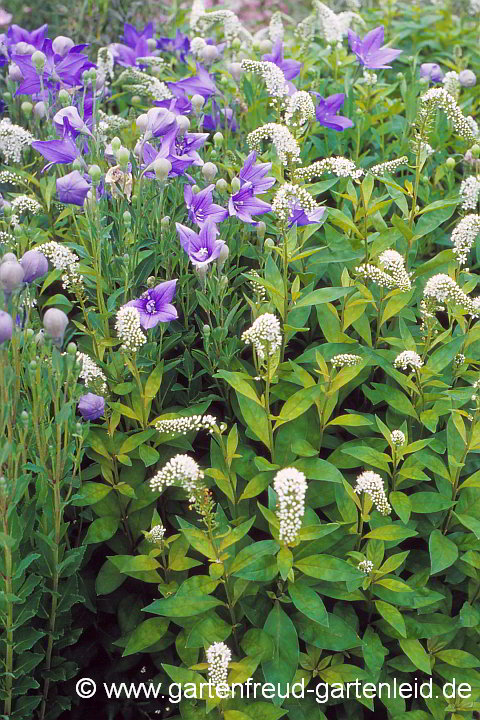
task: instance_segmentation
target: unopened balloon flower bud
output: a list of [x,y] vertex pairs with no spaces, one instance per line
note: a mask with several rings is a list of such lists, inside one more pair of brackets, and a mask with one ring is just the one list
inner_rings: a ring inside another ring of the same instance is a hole
[[131,101],[132,105],[137,106],[141,104],[142,100],[140,96],[138,95],[134,95],[133,97],[132,95]]
[[231,47],[235,50],[239,50],[241,46],[241,42],[239,38],[237,37],[236,37],[232,40]]
[[147,44],[149,52],[153,52],[157,47],[157,43],[155,39],[153,38],[148,38],[147,40]]
[[43,329],[41,329],[35,336],[35,343],[37,347],[40,347],[44,345],[45,341],[45,334]]
[[24,115],[28,118],[31,116],[33,109],[33,105],[32,103],[28,101],[24,101],[21,105],[21,110]]
[[477,78],[474,72],[468,69],[465,69],[459,73],[458,79],[460,83],[463,87],[472,87],[476,85]]
[[36,50],[34,46],[24,41],[21,41],[15,44],[15,53],[19,55],[32,55]]
[[77,422],[76,425],[76,430],[77,434],[82,434],[83,428],[82,424],[79,422]]
[[217,151],[214,149],[213,149],[210,154],[210,157],[214,159],[217,157]]
[[11,260],[2,263],[0,266],[0,284],[6,295],[6,296],[10,296],[12,292],[20,286],[24,279],[24,270],[17,260]]
[[111,147],[113,152],[116,153],[121,147],[121,139],[116,136],[112,139],[111,143]]
[[3,255],[3,256],[0,261],[0,264],[2,264],[9,261],[14,261],[16,263],[17,259],[16,255],[12,252],[8,252]]
[[189,118],[183,115],[178,115],[176,118],[177,125],[179,129],[179,134],[182,136],[189,130],[190,126],[190,122]]
[[164,182],[166,181],[170,172],[172,168],[171,162],[166,158],[157,158],[152,164],[157,180]]
[[217,261],[217,269],[220,274],[222,271],[229,254],[229,250],[228,245],[224,244],[221,249],[218,257],[216,263]]
[[272,43],[269,39],[265,39],[260,42],[260,51],[264,53],[270,52],[272,48]]
[[[137,117],[136,121],[135,121],[137,129],[141,132],[144,133],[148,125],[148,117],[146,113],[143,113]],[[112,142],[112,148],[113,146],[113,140]]]
[[194,194],[196,194],[200,191],[200,187],[197,185],[195,184],[191,187],[193,195]]
[[455,166],[455,161],[453,157],[448,157],[445,163],[448,169],[453,169]]
[[70,342],[67,346],[67,353],[70,355],[76,355],[77,350],[77,346],[74,342]]
[[202,168],[202,174],[204,178],[207,182],[212,182],[216,175],[218,171],[217,167],[214,163],[210,162],[206,162]]
[[166,215],[168,216],[164,216],[161,220],[161,227],[163,231],[167,230],[170,224],[170,220],[171,220],[170,216]]
[[241,187],[241,182],[239,178],[238,177],[234,177],[231,182],[231,186],[233,194],[238,193]]
[[74,170],[81,171],[85,168],[84,167],[81,160],[78,158],[76,158],[72,164],[72,169]]
[[29,250],[21,258],[20,263],[24,271],[24,275],[23,282],[30,283],[46,274],[48,270],[48,261],[44,254],[37,250]]
[[211,329],[209,325],[208,324],[204,324],[202,330],[202,331],[205,336],[209,336],[211,333]]
[[156,283],[156,277],[154,276],[149,276],[147,279],[147,287],[150,288],[154,287]]
[[476,143],[471,148],[471,153],[474,159],[475,158],[479,158],[480,156],[480,145]]
[[221,148],[223,144],[224,138],[223,134],[219,131],[218,131],[213,135],[214,144],[216,148]]
[[45,118],[47,113],[47,107],[45,102],[43,101],[39,101],[34,105],[33,109],[33,113],[36,118],[41,119]]
[[270,238],[267,238],[264,243],[264,249],[265,249],[267,253],[271,252],[273,248],[275,245],[274,241]]
[[58,103],[64,107],[70,106],[71,102],[71,97],[67,90],[63,89],[61,89],[58,94],[57,97]]
[[205,99],[200,95],[195,93],[191,99],[191,101],[192,105],[197,113],[201,112],[200,111],[203,107],[205,103]]
[[102,177],[102,173],[101,169],[98,165],[94,164],[89,167],[88,173],[91,178],[94,185],[98,185],[100,182]]
[[216,182],[216,187],[217,191],[221,193],[226,192],[228,185],[225,179],[221,178]]
[[240,62],[232,62],[227,65],[227,69],[228,71],[232,76],[235,81],[238,82],[241,78],[243,74],[243,69]]
[[22,421],[24,424],[28,424],[29,418],[29,414],[28,412],[24,410],[21,414],[20,416]]
[[266,229],[266,225],[263,221],[259,221],[256,227],[256,231],[257,237],[259,240],[263,240],[265,236]]
[[123,214],[123,219],[124,223],[128,228],[131,224],[132,217],[131,214],[127,209]]
[[400,81],[403,80],[404,76],[405,75],[401,72],[397,72],[396,75],[396,79]]
[[37,361],[34,359],[30,361],[29,366],[30,370],[35,371],[37,367]]
[[219,52],[215,45],[209,45],[207,44],[200,50],[199,55],[200,59],[207,65],[213,63],[217,58],[218,60]]
[[46,56],[41,50],[37,50],[31,55],[31,60],[34,65],[38,74],[42,73],[45,65],[46,60]]
[[48,308],[43,317],[43,324],[46,332],[52,340],[52,341],[56,346],[60,347],[63,341],[64,335],[69,321],[67,315],[62,311],[56,308]]
[[122,146],[121,146],[117,152],[115,154],[116,159],[118,163],[121,167],[126,167],[128,164],[130,155],[129,151],[126,147]]
[[25,332],[25,333],[27,340],[31,340],[34,336],[34,330],[31,328],[27,328]]
[[21,82],[23,79],[23,75],[18,65],[12,62],[9,66],[8,74],[8,78],[13,81],[16,82]]
[[3,93],[3,98],[7,101],[11,100],[12,96],[12,94],[8,91],[7,91]]
[[10,314],[0,309],[0,346],[6,341],[11,339],[13,332],[13,322],[12,318]]
[[63,56],[67,54],[74,46],[74,42],[71,38],[64,36],[59,35],[55,38],[52,43],[52,47],[55,53]]

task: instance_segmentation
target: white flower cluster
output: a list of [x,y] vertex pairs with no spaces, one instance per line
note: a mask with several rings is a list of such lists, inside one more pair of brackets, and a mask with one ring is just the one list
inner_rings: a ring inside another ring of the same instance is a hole
[[100,109],[98,112],[99,121],[99,125],[104,123],[108,127],[100,128],[101,129],[107,130],[111,134],[115,134],[129,126],[130,123],[129,120],[118,115],[113,114],[109,115],[105,113]]
[[55,268],[64,271],[62,278],[62,283],[64,289],[80,285],[83,280],[83,276],[79,273],[79,259],[77,255],[65,245],[60,244],[55,241],[50,241],[35,248],[46,256],[52,263]]
[[276,193],[272,202],[272,211],[276,214],[280,221],[284,223],[290,218],[293,206],[297,203],[308,213],[312,212],[320,208],[311,195],[302,187],[288,183],[284,183]]
[[363,74],[363,78],[362,78],[365,85],[373,87],[377,82],[378,78],[377,74],[364,69]]
[[241,63],[242,69],[259,74],[265,82],[270,97],[283,98],[287,97],[289,93],[289,89],[283,72],[279,67],[272,62],[266,61],[253,61],[245,58]]
[[6,164],[13,162],[21,162],[23,149],[31,144],[35,138],[29,131],[18,125],[12,123],[9,118],[5,118],[0,121],[0,152],[4,157]]
[[305,48],[310,44],[314,37],[315,33],[315,15],[310,15],[303,20],[297,24],[294,30],[294,34],[302,41],[302,47]]
[[399,166],[405,165],[408,161],[408,156],[402,156],[402,157],[372,166],[368,171],[374,175],[382,176],[386,173],[392,173],[396,171]]
[[172,436],[177,435],[185,435],[190,432],[204,429],[212,433],[217,421],[215,417],[211,415],[193,415],[179,418],[160,420],[155,423],[155,427],[158,432],[164,433]]
[[266,355],[271,356],[281,347],[282,342],[282,338],[279,320],[273,313],[264,313],[257,318],[249,329],[243,332],[241,338],[247,344],[251,344],[255,349],[260,360],[264,360]]
[[469,176],[463,180],[460,186],[459,194],[462,199],[462,209],[466,211],[471,210],[475,210],[480,199],[480,179],[474,176]]
[[[266,301],[267,296],[266,289],[262,284],[252,279],[250,282],[251,287],[253,291],[257,297],[257,302],[262,302]],[[260,276],[256,270],[250,271],[250,275],[260,278]]]
[[23,194],[14,198],[11,203],[12,212],[11,221],[14,226],[19,224],[18,216],[24,214],[31,215],[35,215],[41,212],[42,206],[36,199]]
[[206,657],[208,664],[208,677],[214,686],[226,683],[228,672],[228,666],[231,659],[231,651],[225,643],[221,642],[215,642],[206,649]]
[[161,524],[157,524],[147,533],[146,537],[149,542],[156,544],[161,544],[165,533],[165,527]]
[[445,90],[456,100],[458,99],[461,86],[459,80],[459,74],[454,71],[448,71],[444,76],[442,82]]
[[398,430],[393,430],[391,433],[391,440],[392,444],[396,447],[400,447],[404,445],[406,440],[405,434],[402,431]]
[[474,136],[477,140],[480,136],[480,131],[479,126],[475,119],[471,116],[467,116],[466,120],[470,127]]
[[369,575],[372,571],[374,567],[374,565],[372,561],[368,560],[364,560],[360,561],[357,567],[359,570],[365,573],[365,575]]
[[294,542],[297,538],[299,530],[300,530],[305,509],[305,497],[307,489],[307,483],[304,473],[292,467],[279,470],[274,479],[273,487],[277,495],[277,505],[276,514],[279,521],[279,539],[287,545]]
[[407,291],[411,289],[411,278],[405,267],[405,260],[396,250],[385,250],[379,257],[380,268],[370,264],[366,264],[356,267],[356,272],[361,276],[372,281],[381,287],[392,289],[398,288],[403,291]]
[[85,385],[88,387],[95,383],[98,379],[98,389],[102,392],[106,392],[107,388],[106,377],[103,372],[92,359],[87,354],[77,351],[76,356],[78,365],[81,367],[79,375],[79,378],[84,381]]
[[452,233],[451,239],[454,245],[453,251],[460,265],[465,264],[469,253],[477,236],[480,232],[480,215],[476,214],[469,214],[462,219],[455,228]]
[[194,502],[194,493],[197,488],[199,483],[203,480],[204,474],[196,462],[186,454],[178,454],[167,462],[165,466],[152,477],[149,482],[152,491],[162,491],[173,484],[178,483],[187,493],[191,501]]
[[473,15],[480,13],[480,0],[470,0],[469,11],[470,14]]
[[282,20],[282,13],[279,11],[277,11],[272,14],[269,25],[269,34],[270,40],[274,43],[278,40],[283,41],[284,37],[284,28]]
[[96,66],[97,64],[97,70],[104,79],[105,82],[108,86],[108,81],[113,79],[114,75],[114,56],[112,52],[109,47],[104,46],[100,48],[97,53]]
[[167,85],[154,76],[146,73],[130,66],[121,73],[117,81],[121,85],[128,86],[129,91],[136,92],[141,95],[145,95],[155,101],[160,101],[172,98],[172,94]]
[[9,170],[2,170],[0,173],[0,184],[9,184],[16,185],[24,183],[23,178],[17,173],[13,172]]
[[391,507],[389,503],[385,492],[383,480],[379,474],[369,470],[363,472],[357,477],[356,484],[353,491],[358,494],[364,492],[369,495],[376,509],[383,515],[389,515],[391,512]]
[[15,241],[15,237],[11,234],[5,231],[0,231],[0,244],[2,245],[11,243]]
[[195,56],[197,56],[202,49],[207,45],[206,41],[202,38],[200,37],[197,37],[193,38],[190,44],[190,53],[194,55]]
[[286,124],[292,127],[301,127],[315,117],[315,107],[312,99],[309,93],[305,91],[297,91],[290,96],[287,101],[286,106],[284,119]]
[[146,342],[147,338],[141,329],[139,311],[134,307],[123,306],[119,310],[116,315],[115,329],[118,337],[122,341],[121,350],[126,351],[135,352]]
[[436,310],[444,310],[444,305],[449,303],[461,307],[465,312],[473,317],[478,317],[480,311],[479,298],[472,299],[465,293],[460,288],[455,281],[446,274],[439,273],[433,276],[427,281],[424,290],[424,303],[422,309],[422,314],[426,317],[433,317]]
[[332,173],[340,177],[350,177],[356,179],[362,177],[364,171],[356,166],[354,162],[344,157],[332,157],[317,161],[306,167],[295,169],[294,174],[296,179],[311,179],[316,176],[319,176],[326,173]]
[[328,45],[336,45],[340,43],[347,34],[351,24],[354,19],[358,20],[363,23],[363,22],[356,13],[348,11],[336,14],[327,6],[318,0],[313,0],[313,7],[315,11],[316,21],[321,34]]
[[393,363],[394,367],[398,369],[399,368],[405,370],[409,369],[414,370],[421,369],[424,364],[421,357],[417,352],[413,351],[406,350],[398,354]]
[[200,35],[206,36],[211,27],[222,21],[226,41],[230,42],[237,37],[243,36],[248,40],[252,39],[250,33],[242,26],[238,17],[232,10],[214,10],[209,12],[205,12],[205,8],[201,8],[200,3],[194,3],[190,16],[190,29]]
[[267,124],[249,133],[247,140],[250,149],[259,151],[261,148],[261,140],[270,139],[274,146],[280,161],[283,165],[287,165],[289,160],[296,163],[300,162],[300,147],[288,128],[282,125],[275,123],[267,123]]
[[337,367],[341,368],[346,367],[359,365],[362,361],[361,356],[347,353],[339,354],[332,357],[330,361],[333,367],[337,368]]
[[424,95],[420,97],[420,105],[418,117],[421,122],[429,120],[433,115],[437,108],[443,109],[449,119],[452,123],[454,129],[457,134],[468,142],[474,142],[475,136],[470,125],[452,95],[444,88],[439,88],[435,87],[428,90]]

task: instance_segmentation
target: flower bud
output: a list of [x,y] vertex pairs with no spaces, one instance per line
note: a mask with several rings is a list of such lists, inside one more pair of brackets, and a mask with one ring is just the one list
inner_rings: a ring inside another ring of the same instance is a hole
[[24,115],[28,118],[31,116],[33,109],[33,105],[30,101],[25,101],[21,103],[21,110]]
[[35,371],[37,367],[37,361],[34,359],[30,361],[29,366],[30,370]]
[[11,339],[13,332],[13,322],[12,318],[10,314],[0,309],[0,346],[6,341]]
[[477,78],[474,72],[468,69],[465,69],[459,73],[458,79],[460,83],[463,87],[472,87],[476,85]]
[[455,166],[455,161],[453,157],[448,157],[445,163],[448,169],[453,169]]
[[17,258],[15,254],[11,252],[6,252],[3,256],[0,261],[0,265],[1,264],[5,262],[12,261],[16,262]]
[[77,346],[76,343],[72,342],[70,342],[67,346],[67,353],[70,355],[76,355],[77,350]]
[[24,271],[18,260],[14,260],[3,262],[0,266],[0,284],[6,295],[10,295],[14,290],[20,286],[24,279]]
[[141,104],[142,100],[140,96],[138,95],[134,95],[133,97],[132,95],[131,101],[132,105],[137,106]]
[[98,185],[100,183],[102,176],[102,172],[99,166],[95,164],[94,164],[89,167],[88,173],[91,178],[94,185]]
[[166,181],[170,172],[172,168],[171,162],[166,158],[157,158],[152,164],[157,180],[164,182]]
[[66,329],[69,321],[67,315],[62,311],[56,308],[48,308],[43,317],[43,323],[45,331],[50,337],[55,345],[59,347],[61,346]]
[[183,115],[178,115],[176,118],[177,125],[179,129],[179,134],[182,136],[189,130],[190,126],[190,122],[189,118]]
[[241,64],[241,63],[236,62],[232,62],[227,65],[227,69],[228,71],[232,76],[235,81],[238,82],[241,78],[243,74],[243,70]]
[[239,38],[237,37],[236,37],[232,40],[231,47],[235,50],[239,50],[241,47],[241,42]]
[[9,66],[8,74],[8,78],[13,81],[16,82],[21,82],[23,79],[23,75],[19,67],[19,66],[12,62]]
[[272,43],[269,39],[265,39],[260,42],[260,43],[259,47],[261,52],[266,53],[271,51],[272,47]]
[[223,134],[219,131],[218,131],[214,134],[213,138],[215,147],[220,149],[221,148],[223,144],[224,138]]
[[46,274],[48,270],[48,261],[44,254],[37,250],[28,250],[23,256],[20,261],[20,263],[24,271],[24,275],[23,282],[30,283]]
[[231,182],[231,187],[234,194],[238,192],[240,190],[241,186],[241,182],[239,178],[238,177],[234,177]]
[[205,336],[209,336],[211,333],[211,329],[209,325],[208,324],[204,324],[202,330],[202,331]]
[[44,330],[42,329],[36,334],[35,338],[35,342],[38,347],[44,346],[45,338]]
[[228,187],[228,185],[225,179],[221,178],[216,182],[216,188],[218,192],[222,193],[226,191]]
[[170,216],[166,215],[168,216],[164,216],[161,220],[161,227],[163,231],[167,230],[170,224],[170,220],[171,220]]
[[214,163],[208,162],[203,165],[202,170],[202,174],[204,178],[207,182],[212,182],[218,171],[217,167]]
[[195,184],[191,187],[193,195],[194,194],[196,194],[200,191],[200,187],[197,185]]
[[54,39],[52,43],[52,47],[55,53],[64,56],[74,47],[74,43],[72,39],[68,37],[59,35]]
[[81,160],[79,159],[81,158],[76,158],[72,164],[72,166],[73,170],[82,171],[84,168]]
[[200,111],[203,107],[205,103],[205,99],[200,95],[195,93],[191,99],[191,101],[192,105],[197,113],[201,112]]
[[217,264],[217,269],[220,274],[222,271],[229,254],[229,250],[228,245],[224,244],[221,249],[218,257],[216,262]]
[[41,119],[45,118],[47,111],[46,103],[43,101],[39,101],[34,105],[33,109],[33,113],[36,118]]
[[213,149],[210,154],[210,157],[214,159],[217,157],[217,151],[214,149]]
[[156,277],[154,276],[149,276],[146,283],[148,288],[152,288],[155,286],[156,282]]
[[148,38],[147,40],[147,44],[149,52],[151,52],[155,51],[157,47],[157,43],[155,39],[153,38]]
[[78,403],[77,408],[84,420],[96,420],[104,414],[105,406],[105,401],[103,397],[92,393],[88,393],[82,397]]
[[266,229],[266,225],[263,221],[259,221],[256,227],[256,232],[258,240],[263,240],[265,236]]
[[39,50],[37,50],[33,53],[31,58],[32,62],[35,66],[37,73],[42,73],[45,65],[46,57],[44,53]]
[[111,148],[114,153],[118,152],[118,151],[121,147],[121,139],[116,136],[112,139],[111,144]]
[[61,89],[57,95],[57,99],[60,105],[64,107],[71,105],[71,97],[67,90],[63,89]]
[[29,414],[26,410],[22,411],[20,415],[21,419],[24,424],[28,424],[29,418]]
[[480,144],[479,146],[476,142],[471,148],[470,150],[472,155],[475,159],[480,157]]
[[126,226],[129,227],[130,227],[132,218],[131,214],[127,209],[123,214],[123,220]]
[[31,340],[33,338],[34,334],[34,330],[31,328],[27,328],[25,332],[25,333],[27,340]]
[[[142,113],[144,114],[139,115],[136,120],[136,126],[138,130],[143,133],[146,129],[148,124],[148,117],[146,113]],[[112,142],[112,149],[113,147],[113,140]]]
[[76,430],[77,434],[82,434],[83,428],[81,423],[79,422],[77,423],[76,424]]
[[219,51],[215,45],[209,45],[207,44],[200,50],[199,55],[200,59],[207,65],[211,64],[218,59],[219,55]]
[[268,254],[269,253],[270,253],[275,245],[275,244],[272,238],[267,238],[264,243],[264,248]]
[[129,161],[130,154],[128,149],[126,147],[122,146],[115,154],[118,164],[122,167],[126,167]]

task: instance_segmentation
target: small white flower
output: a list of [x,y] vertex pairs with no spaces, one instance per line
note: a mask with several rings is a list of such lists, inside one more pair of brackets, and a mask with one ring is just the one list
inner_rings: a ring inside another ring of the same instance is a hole
[[365,471],[357,477],[356,485],[354,488],[354,492],[358,494],[364,492],[369,495],[376,509],[383,515],[389,515],[391,512],[391,507],[388,502],[384,487],[384,483],[380,475],[372,471]]
[[178,454],[167,462],[165,466],[150,479],[149,483],[152,491],[162,491],[168,487],[176,483],[186,491],[189,498],[193,503],[194,499],[194,494],[205,475],[196,462],[186,454]]
[[280,161],[283,165],[287,165],[289,161],[296,163],[300,163],[300,147],[288,128],[277,123],[267,123],[267,124],[249,133],[247,137],[247,143],[252,150],[260,150],[262,140],[270,139],[274,146]]
[[[480,232],[480,215],[476,214],[469,214],[460,221],[452,233],[451,239],[454,245],[453,251],[457,258],[459,265],[465,264],[469,253],[474,243],[477,236]],[[480,181],[478,184],[478,190],[480,193]]]
[[157,544],[161,544],[165,533],[165,527],[161,524],[156,524],[150,531],[146,536],[147,540],[152,543]]
[[107,388],[106,378],[103,372],[90,357],[86,354],[78,351],[76,354],[77,361],[81,368],[79,375],[79,378],[84,381],[85,386],[89,387],[94,384],[98,379],[98,389],[102,392],[106,392]]
[[31,144],[35,138],[29,131],[18,125],[12,123],[9,118],[5,118],[0,121],[0,152],[3,156],[6,164],[13,162],[21,162],[23,149]]
[[424,364],[419,354],[414,351],[407,350],[400,353],[395,359],[393,364],[396,369],[400,368],[404,370],[417,370],[422,368]]
[[444,310],[444,304],[450,303],[462,308],[467,314],[471,314],[475,319],[480,314],[479,298],[471,298],[462,291],[455,281],[446,274],[441,273],[433,276],[427,281],[424,290],[424,300],[421,309],[423,317],[434,317],[434,313],[438,310]]
[[296,204],[300,205],[307,215],[319,209],[319,205],[314,200],[308,191],[298,185],[294,185],[290,183],[284,183],[276,193],[272,203],[272,210],[282,222],[286,222],[292,214],[292,210]]
[[344,353],[333,356],[330,361],[333,367],[339,367],[339,368],[358,365],[362,362],[361,356],[347,353]]
[[476,139],[471,127],[467,119],[451,94],[445,88],[435,87],[428,90],[424,95],[420,97],[420,106],[417,121],[421,124],[425,121],[432,118],[437,108],[443,109],[452,124],[455,131],[462,138],[471,143]]
[[286,103],[285,115],[284,119],[286,124],[293,127],[301,127],[315,117],[315,107],[312,99],[309,93],[305,91],[297,91],[290,96]]
[[291,467],[278,471],[274,479],[273,487],[277,495],[277,508],[276,513],[280,524],[279,533],[279,539],[286,544],[292,543],[297,539],[298,533],[301,527],[303,517],[305,510],[305,498],[307,487],[307,483],[304,473],[294,468]]
[[156,431],[171,435],[185,435],[189,432],[194,431],[198,431],[202,429],[206,429],[211,433],[217,422],[215,417],[211,415],[194,415],[179,418],[159,420],[155,424]]
[[141,329],[140,320],[140,315],[137,308],[124,306],[117,312],[116,317],[115,328],[117,335],[122,342],[121,349],[124,351],[136,352],[146,342],[147,338]]
[[396,447],[400,447],[404,445],[406,440],[405,434],[402,431],[398,430],[393,430],[391,433],[391,440],[392,444]]
[[344,157],[331,157],[317,161],[306,167],[297,169],[293,172],[296,179],[311,179],[326,173],[332,173],[340,177],[350,177],[353,179],[359,179],[365,173],[362,169],[357,167],[354,162]]
[[462,181],[459,192],[462,199],[462,209],[466,211],[471,210],[475,210],[480,198],[480,179],[474,176],[469,176]]
[[372,571],[374,567],[374,565],[372,561],[368,560],[362,560],[364,561],[360,561],[357,567],[359,570],[365,573],[365,575],[369,575]]
[[246,344],[251,344],[255,349],[260,360],[264,360],[267,355],[272,356],[281,346],[282,342],[282,338],[279,320],[276,316],[271,313],[264,313],[257,318],[249,329],[243,332],[242,339]]
[[225,643],[221,642],[215,642],[206,649],[206,655],[208,666],[208,676],[213,685],[225,684],[228,676],[228,666],[231,659],[231,651]]

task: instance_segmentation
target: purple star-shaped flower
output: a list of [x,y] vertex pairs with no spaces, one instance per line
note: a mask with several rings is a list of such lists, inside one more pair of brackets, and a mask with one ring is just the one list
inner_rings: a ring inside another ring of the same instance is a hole
[[141,298],[128,302],[126,306],[136,307],[139,312],[141,326],[146,329],[154,328],[160,322],[169,322],[177,318],[178,314],[171,302],[175,294],[177,280],[171,280],[159,284],[153,288],[146,291]]
[[232,108],[220,109],[215,101],[212,100],[212,113],[204,116],[203,121],[203,128],[211,132],[216,131],[219,127],[224,128],[226,123],[232,132],[236,132],[237,126],[236,119]]
[[302,67],[302,63],[292,59],[284,60],[284,49],[282,39],[277,39],[272,49],[271,53],[263,54],[262,60],[271,62],[278,66],[283,72],[286,80],[291,80],[299,75]]
[[37,49],[41,49],[48,31],[48,27],[47,23],[32,31],[29,31],[15,24],[14,24],[9,27],[6,38],[6,43],[8,47],[15,45],[19,42],[24,42],[33,46]]
[[192,104],[186,95],[180,90],[171,89],[174,96],[174,98],[161,101],[157,101],[153,104],[158,107],[163,107],[174,113],[176,115],[188,115],[192,110]]
[[230,197],[228,207],[230,216],[235,216],[240,220],[247,223],[254,223],[252,215],[264,214],[271,211],[271,205],[263,201],[258,199],[254,193],[252,183],[247,181],[239,191]]
[[60,202],[82,206],[89,190],[91,189],[91,184],[77,169],[62,177],[57,179],[56,186],[57,194]]
[[148,140],[154,137],[159,137],[166,134],[173,129],[177,127],[177,123],[174,113],[162,107],[153,107],[146,113],[137,118],[137,125],[140,125],[140,119],[143,119],[145,127],[144,134],[144,139]]
[[336,114],[345,101],[345,95],[342,93],[332,95],[325,99],[316,92],[312,93],[319,99],[319,103],[316,107],[316,120],[323,126],[338,131],[342,131],[355,125],[349,118]]
[[84,420],[90,421],[98,419],[104,414],[105,406],[105,401],[103,397],[92,393],[87,393],[81,397],[77,405],[77,408]]
[[42,172],[44,172],[56,164],[68,164],[81,157],[81,152],[77,146],[73,137],[69,134],[65,134],[62,140],[36,141],[32,142],[31,146],[39,152],[44,158],[50,162],[45,165]]
[[289,228],[296,224],[302,226],[319,223],[322,219],[326,209],[323,207],[318,208],[310,212],[306,212],[300,205],[299,203],[294,203],[293,207],[292,207],[288,225]]
[[[95,67],[81,51],[87,46],[83,45],[75,46],[64,56],[54,53],[51,39],[46,39],[43,44],[42,50],[46,57],[43,75],[44,86],[53,90],[58,83],[70,87],[82,84],[82,75],[85,70]],[[14,95],[32,95],[41,92],[40,78],[29,55],[12,55],[12,60],[19,66],[24,78]]]
[[375,28],[365,35],[363,40],[355,33],[351,30],[348,30],[348,38],[350,47],[362,66],[371,69],[391,68],[391,65],[387,64],[397,58],[402,52],[402,50],[390,48],[383,46],[384,38],[384,27],[380,26]]
[[185,57],[190,49],[190,41],[187,35],[183,34],[180,30],[177,29],[175,38],[162,37],[157,40],[157,48],[160,50],[179,54],[180,61],[185,63]]
[[218,230],[214,222],[209,218],[203,225],[198,234],[191,229],[177,222],[176,227],[182,248],[188,255],[191,262],[197,269],[205,266],[218,258],[225,244],[223,240],[217,238]]
[[215,222],[223,222],[228,216],[228,211],[213,202],[212,192],[215,185],[211,184],[204,189],[194,194],[190,185],[186,184],[184,188],[184,198],[188,211],[189,219],[200,226],[204,224],[208,218]]
[[[172,166],[169,177],[175,177],[179,175],[183,175],[186,169],[194,163],[194,159],[186,156],[179,156],[175,155],[175,149],[171,139],[164,138],[159,150],[154,147],[148,142],[143,145],[143,153],[142,155],[145,167],[151,166],[157,158],[165,158],[169,160]],[[152,179],[156,177],[153,170],[147,170],[144,176]]]
[[239,174],[240,181],[242,186],[249,182],[253,190],[253,194],[257,195],[265,193],[276,183],[275,177],[267,176],[272,167],[272,163],[256,163],[257,154],[253,150],[247,157]]
[[137,30],[137,28],[129,23],[125,22],[124,25],[124,35],[122,39],[126,45],[134,49],[136,45],[139,38],[144,38],[147,40],[153,38],[154,30],[154,26],[153,22],[148,22],[142,30]]
[[218,92],[213,78],[201,64],[196,64],[197,74],[191,77],[183,79],[174,83],[168,83],[168,87],[173,91],[173,87],[189,95],[198,94],[207,99]]

